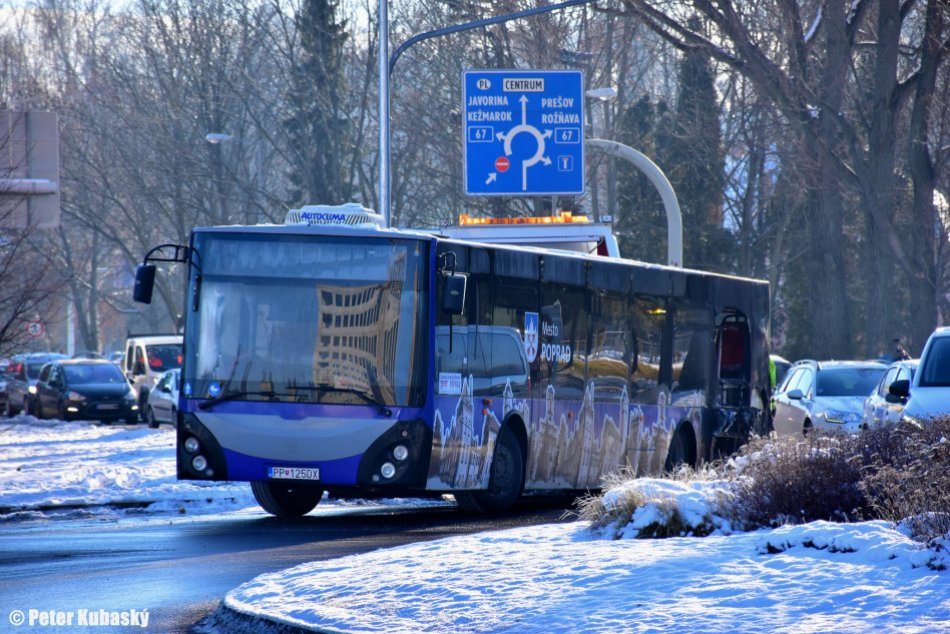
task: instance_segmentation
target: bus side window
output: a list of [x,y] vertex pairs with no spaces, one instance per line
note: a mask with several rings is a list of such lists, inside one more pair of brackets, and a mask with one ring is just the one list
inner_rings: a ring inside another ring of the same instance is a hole
[[712,370],[712,355],[714,346],[712,313],[706,309],[678,306],[674,315],[674,331],[673,344],[674,354],[673,377],[673,389],[680,391],[708,391]]
[[592,291],[592,325],[591,348],[588,363],[588,371],[590,379],[594,384],[598,398],[619,398],[630,377],[630,362],[632,330],[629,325],[626,297],[620,293],[610,293],[602,291]]
[[662,337],[666,319],[666,311],[664,307],[652,301],[637,297],[632,312],[632,320],[635,324],[634,328],[638,334],[635,351],[636,357],[631,385],[631,402],[655,404],[661,365]]

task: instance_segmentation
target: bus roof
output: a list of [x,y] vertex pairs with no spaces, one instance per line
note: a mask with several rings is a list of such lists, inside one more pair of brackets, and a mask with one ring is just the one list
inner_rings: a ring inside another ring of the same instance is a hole
[[396,228],[391,227],[385,228],[368,225],[351,225],[259,224],[257,225],[230,225],[197,227],[193,229],[193,233],[244,233],[290,235],[317,235],[359,237],[395,237],[436,241],[463,246],[487,246],[501,251],[585,259],[595,262],[633,265],[642,270],[652,270],[673,274],[677,277],[700,277],[725,280],[741,280],[745,282],[753,282],[767,286],[768,282],[764,280],[733,275],[671,266],[667,265],[620,258],[605,258],[600,256],[571,251],[544,248],[527,244],[513,244],[509,242],[487,242],[462,236],[458,237],[425,230]]

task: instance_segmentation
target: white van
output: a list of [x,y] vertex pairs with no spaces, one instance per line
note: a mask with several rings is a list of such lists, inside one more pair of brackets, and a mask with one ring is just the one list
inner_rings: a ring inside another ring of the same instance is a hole
[[462,214],[457,225],[439,228],[438,233],[453,238],[490,243],[511,244],[563,250],[612,257],[620,257],[619,246],[609,224],[590,222],[586,216],[575,216],[570,212],[560,212],[555,216],[499,218],[478,218]]
[[166,371],[181,367],[183,358],[183,336],[178,334],[162,335],[130,335],[126,343],[123,370],[134,391],[138,395],[139,411],[144,415],[148,394]]

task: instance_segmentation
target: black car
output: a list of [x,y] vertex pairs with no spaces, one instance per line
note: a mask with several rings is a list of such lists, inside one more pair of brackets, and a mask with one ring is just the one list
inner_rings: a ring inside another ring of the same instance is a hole
[[107,360],[87,359],[66,359],[48,363],[42,369],[36,386],[35,409],[38,418],[49,418],[112,421],[122,419],[131,424],[137,422],[139,411],[136,397],[120,368]]

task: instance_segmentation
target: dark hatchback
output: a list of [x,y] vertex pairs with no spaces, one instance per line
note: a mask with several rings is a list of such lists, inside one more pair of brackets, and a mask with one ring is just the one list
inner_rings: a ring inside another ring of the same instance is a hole
[[38,418],[58,418],[62,420],[90,420],[113,421],[122,419],[131,424],[137,422],[139,411],[136,397],[120,368],[108,360],[84,359],[55,360],[42,368],[36,387],[36,414]]

